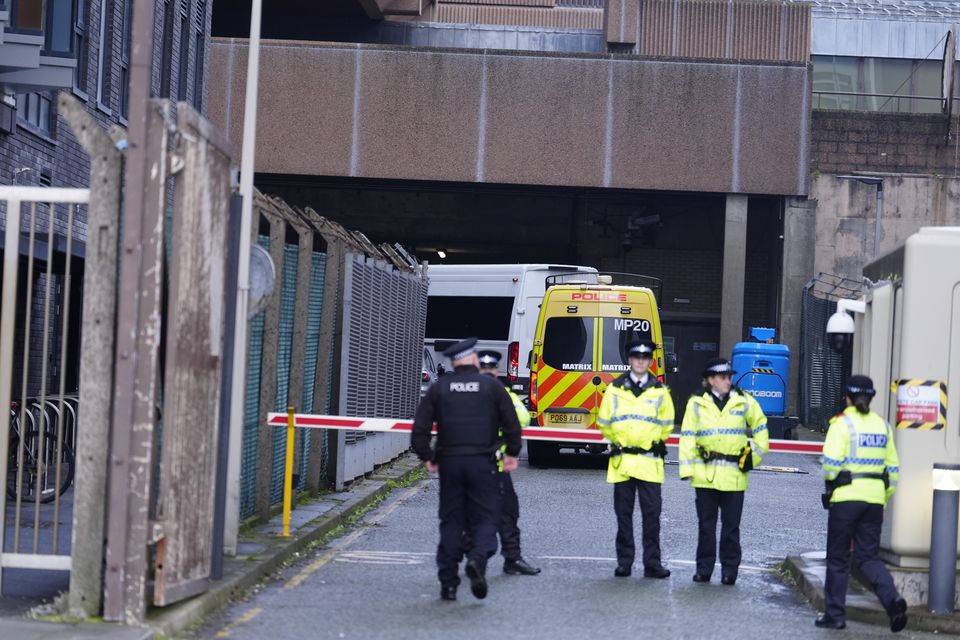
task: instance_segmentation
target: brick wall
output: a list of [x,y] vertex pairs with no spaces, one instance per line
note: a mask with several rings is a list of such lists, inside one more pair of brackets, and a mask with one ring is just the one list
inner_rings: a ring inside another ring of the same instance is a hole
[[[49,184],[62,187],[86,187],[89,183],[89,159],[63,118],[56,113],[49,133],[41,132],[19,121],[13,134],[0,134],[0,184],[33,185]],[[68,89],[80,100],[103,128],[127,123],[121,115],[121,66],[124,1],[106,0],[107,9],[105,91],[98,102],[99,32],[101,2],[95,0],[88,3],[86,86]],[[197,66],[205,74],[209,45],[209,29],[212,7],[212,0],[169,0],[173,5],[173,43],[170,70],[170,93],[175,100],[178,96],[181,55],[188,55],[184,80],[186,100],[194,103],[194,71]],[[30,345],[30,365],[28,370],[27,395],[37,394],[40,388],[43,316],[46,263],[37,261],[34,268]],[[155,8],[153,95],[159,95],[165,2],[157,2]],[[22,346],[25,333],[25,304],[19,304],[15,373],[15,396],[20,394]],[[75,243],[86,243],[86,209],[81,207],[76,216],[73,229]],[[45,242],[50,220],[46,207],[37,207],[35,231]],[[67,211],[61,206],[55,214],[54,233],[61,238],[67,236]],[[48,385],[55,389],[57,380],[55,369],[59,362],[59,351],[53,348],[48,356]],[[71,311],[70,341],[78,340],[80,318],[78,300],[73,300]],[[196,29],[198,22],[197,10],[202,12],[203,36],[203,60],[197,61]],[[189,48],[181,48],[181,7],[186,7]],[[63,292],[59,289],[51,289],[51,306],[54,316],[63,306]],[[201,78],[201,111],[207,108],[207,87]],[[83,264],[75,264],[73,287],[79,287]],[[6,227],[6,213],[4,209],[0,214],[0,230]],[[50,92],[52,112],[56,111],[56,92]],[[51,330],[60,331],[60,325],[51,319]],[[24,297],[26,280],[22,280],[19,290]],[[26,270],[26,260],[21,260],[21,271]],[[63,262],[58,260],[54,270],[62,268]],[[54,282],[63,280],[54,272]],[[69,380],[74,372],[67,371]]]
[[852,171],[953,175],[957,164],[955,143],[945,145],[946,122],[944,116],[921,114],[898,114],[846,111],[832,111],[814,110],[811,128],[811,153],[812,171],[822,173],[848,173]]

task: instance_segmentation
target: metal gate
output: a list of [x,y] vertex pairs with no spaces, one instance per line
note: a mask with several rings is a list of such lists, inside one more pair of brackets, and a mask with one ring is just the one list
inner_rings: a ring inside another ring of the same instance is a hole
[[[425,325],[428,282],[419,271],[400,271],[388,262],[349,252],[346,256],[343,290],[343,320],[340,362],[340,387],[339,410],[340,415],[403,418],[412,416],[419,398],[421,355]],[[335,484],[339,486],[388,461],[409,447],[409,436],[360,431],[338,432],[338,455]]]
[[71,287],[78,286],[72,268],[72,252],[79,226],[79,208],[89,202],[89,189],[6,186],[0,188],[0,202],[6,203],[2,289],[0,301],[0,475],[7,485],[0,493],[0,581],[5,568],[69,570],[71,565],[69,524],[72,520],[70,499],[62,496],[72,482],[74,461],[73,448],[77,406],[76,397],[67,393],[68,353],[79,337],[70,333]]
[[801,318],[799,408],[801,422],[809,429],[826,430],[829,419],[843,408],[844,400],[841,386],[851,373],[852,359],[852,349],[840,355],[832,350],[827,342],[826,328],[829,317],[836,311],[836,300],[846,298],[858,298],[863,287],[858,281],[831,274],[819,273],[804,286],[802,298]]

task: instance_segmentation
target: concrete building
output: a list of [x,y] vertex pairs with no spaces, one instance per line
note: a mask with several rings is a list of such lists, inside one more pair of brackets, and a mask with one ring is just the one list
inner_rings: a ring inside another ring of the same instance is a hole
[[[922,223],[955,221],[954,190],[943,177],[957,171],[937,98],[944,33],[958,16],[955,3],[905,0],[733,0],[342,0],[316,5],[283,0],[265,6],[256,180],[258,187],[381,239],[398,237],[425,259],[465,262],[538,261],[590,264],[602,269],[639,272],[663,278],[662,308],[667,346],[680,354],[681,374],[674,384],[682,394],[697,386],[702,362],[731,348],[749,326],[773,326],[797,354],[802,286],[819,270],[859,279],[861,265],[871,258],[876,187],[836,177],[855,172],[884,172],[887,200],[880,250],[892,247]],[[249,14],[219,1],[214,6],[210,115],[239,146]]]

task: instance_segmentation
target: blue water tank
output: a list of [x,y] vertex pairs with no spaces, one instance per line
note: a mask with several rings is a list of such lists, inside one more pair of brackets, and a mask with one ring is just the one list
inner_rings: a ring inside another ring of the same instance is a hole
[[772,328],[758,327],[750,327],[749,332],[752,339],[757,342],[768,343],[773,343],[775,339],[776,329]]
[[735,384],[756,398],[764,412],[768,416],[784,416],[787,409],[787,385],[790,361],[790,350],[786,345],[749,342],[741,342],[734,346],[732,357],[732,366],[737,373],[733,379]]

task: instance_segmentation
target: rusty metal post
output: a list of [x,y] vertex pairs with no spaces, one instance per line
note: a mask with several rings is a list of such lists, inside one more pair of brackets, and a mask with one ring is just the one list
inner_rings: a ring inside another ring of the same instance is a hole
[[111,399],[113,390],[114,343],[117,261],[117,234],[119,230],[122,156],[115,143],[76,98],[65,92],[60,92],[58,110],[70,125],[75,136],[90,157],[90,199],[87,218],[88,238],[84,270],[78,423],[76,436],[72,555],[68,603],[71,615],[84,618],[99,615],[102,596],[104,522]]

